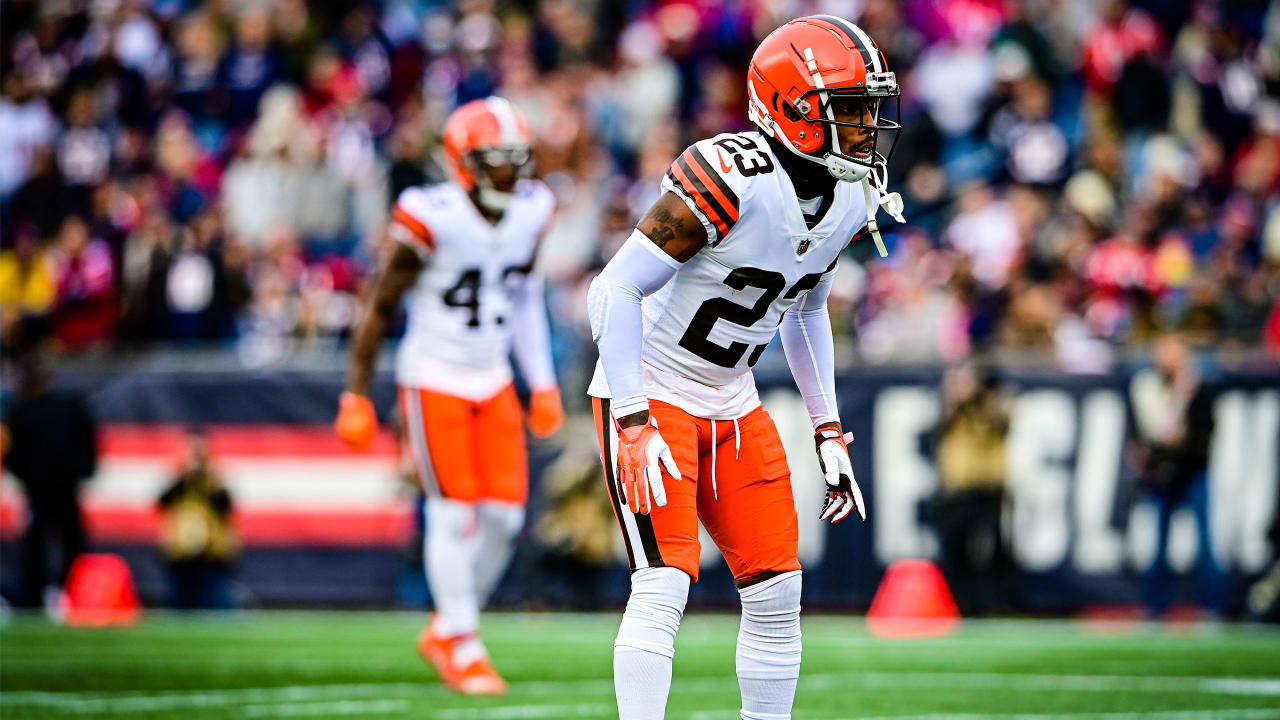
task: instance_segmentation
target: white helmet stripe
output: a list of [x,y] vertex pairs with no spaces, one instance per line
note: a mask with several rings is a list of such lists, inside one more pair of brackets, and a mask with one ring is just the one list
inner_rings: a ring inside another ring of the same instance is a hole
[[816,60],[812,48],[806,48],[804,54],[808,69],[812,74],[812,79],[816,87],[820,89],[825,88],[825,85],[817,66]]
[[[827,102],[828,93],[824,89],[825,85],[817,66],[815,57],[812,48],[805,48],[804,56],[809,70],[813,73],[812,78],[816,88],[821,90],[818,94],[820,107],[826,106],[826,118],[831,121],[835,120],[832,108]],[[834,124],[829,132],[831,148],[837,153],[843,152],[839,145],[838,133],[834,130]]]
[[522,144],[518,129],[516,117],[508,100],[497,96],[492,96],[486,99],[486,106],[498,121],[501,135],[501,141],[503,145],[511,145]]

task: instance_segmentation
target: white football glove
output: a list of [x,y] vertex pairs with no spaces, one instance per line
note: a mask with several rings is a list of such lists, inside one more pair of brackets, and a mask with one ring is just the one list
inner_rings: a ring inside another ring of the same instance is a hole
[[862,493],[855,479],[846,444],[852,441],[852,434],[841,435],[839,430],[832,428],[826,428],[815,433],[816,449],[827,487],[827,493],[820,514],[820,520],[829,520],[834,524],[840,522],[856,507],[860,518],[865,521],[866,515]]

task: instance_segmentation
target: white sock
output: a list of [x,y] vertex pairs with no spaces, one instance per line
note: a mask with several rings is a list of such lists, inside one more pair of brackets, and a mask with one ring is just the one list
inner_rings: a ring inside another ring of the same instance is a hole
[[799,620],[801,589],[801,571],[792,571],[740,590],[742,614],[736,654],[736,665],[742,700],[741,719],[746,720],[789,720],[801,663],[801,636]]
[[476,507],[479,538],[475,566],[477,597],[482,606],[487,603],[497,585],[502,578],[513,554],[516,540],[524,525],[525,509],[523,505],[498,501],[482,501]]
[[479,606],[476,593],[475,572],[475,558],[479,536],[475,529],[475,505],[441,498],[428,498],[426,502],[426,531],[424,539],[424,554],[425,570],[437,614],[436,629],[442,636],[450,637],[475,632],[478,628]]
[[614,668],[615,690],[620,720],[661,720],[664,716],[671,683],[674,642],[687,600],[690,578],[684,571],[668,567],[638,569],[631,576],[632,585],[629,600],[615,641]]

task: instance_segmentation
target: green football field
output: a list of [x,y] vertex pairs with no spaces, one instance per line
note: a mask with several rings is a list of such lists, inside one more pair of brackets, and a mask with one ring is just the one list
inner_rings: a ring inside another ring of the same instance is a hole
[[[69,630],[34,617],[13,617],[0,631],[0,714],[5,720],[71,718],[338,718],[480,720],[616,717],[611,682],[611,643],[618,615],[490,614],[484,620],[485,638],[498,667],[511,682],[511,693],[499,698],[466,699],[444,690],[418,660],[412,647],[422,616],[402,613],[254,613],[229,617],[149,615],[138,628],[118,630]],[[806,618],[804,660],[793,718],[818,720],[887,718],[1049,720],[1109,719],[1214,720],[1280,718],[1280,634],[1271,629],[1243,626],[1084,625],[1070,621],[993,621],[967,624],[947,638],[884,641],[868,634],[860,617],[823,616]],[[734,720],[739,702],[733,664],[736,617],[691,612],[680,633],[668,717],[683,720]]]

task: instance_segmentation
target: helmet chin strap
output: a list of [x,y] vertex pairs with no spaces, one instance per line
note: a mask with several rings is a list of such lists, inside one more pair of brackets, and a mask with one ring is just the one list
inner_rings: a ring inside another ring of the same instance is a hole
[[775,125],[774,130],[782,144],[795,155],[825,166],[830,175],[840,181],[860,184],[863,190],[868,221],[867,228],[881,258],[889,256],[878,227],[877,214],[882,208],[898,222],[905,224],[903,213],[904,204],[900,194],[896,192],[886,192],[888,179],[887,165],[879,163],[872,167],[849,161],[830,153],[818,158],[800,152],[787,141],[784,134]]
[[829,152],[820,159],[806,156],[810,159],[825,165],[830,175],[838,180],[846,182],[859,182],[868,176],[870,170],[867,166],[849,161]]
[[505,192],[497,190],[485,183],[477,182],[476,197],[478,202],[486,209],[495,213],[501,213],[506,210],[514,196],[513,192]]
[[868,219],[867,227],[879,255],[883,258],[889,256],[878,227],[877,215],[882,208],[900,223],[907,223],[903,215],[904,204],[900,194],[896,192],[886,192],[888,178],[887,166],[881,162],[872,167],[849,161],[827,152],[821,159],[805,154],[794,148],[775,125],[774,130],[781,144],[797,156],[826,167],[829,174],[840,181],[860,184],[863,190]]
[[887,168],[882,164],[878,164],[875,170],[862,179],[861,184],[863,189],[868,218],[867,228],[872,237],[878,253],[882,258],[889,256],[878,228],[877,213],[882,208],[901,224],[906,222],[903,215],[904,203],[898,192],[887,193],[883,191],[887,182]]

